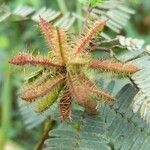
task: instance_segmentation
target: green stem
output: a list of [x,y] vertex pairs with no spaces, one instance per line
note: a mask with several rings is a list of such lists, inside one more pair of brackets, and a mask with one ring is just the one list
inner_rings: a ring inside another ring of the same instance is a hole
[[7,64],[5,69],[8,70],[5,73],[4,85],[3,86],[1,99],[2,105],[2,114],[0,133],[0,150],[3,150],[8,137],[9,130],[11,125],[11,83],[10,72],[7,66]]
[[44,131],[43,135],[42,135],[40,140],[39,141],[39,142],[36,147],[36,150],[41,150],[43,146],[44,142],[48,136],[49,131],[52,130],[55,124],[55,121],[53,120],[47,120],[45,123]]
[[[77,1],[76,4],[76,13],[80,16],[82,16],[82,4],[81,3]],[[80,33],[82,26],[82,22],[79,18],[77,21],[78,30]]]
[[59,8],[62,12],[64,14],[68,12],[68,10],[64,0],[57,0],[57,1]]

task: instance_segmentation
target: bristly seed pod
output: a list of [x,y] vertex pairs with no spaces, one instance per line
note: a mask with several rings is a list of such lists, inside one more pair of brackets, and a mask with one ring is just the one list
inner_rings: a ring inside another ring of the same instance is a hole
[[85,76],[79,76],[80,79],[82,83],[82,86],[85,86],[87,90],[88,89],[91,93],[91,95],[94,95],[103,100],[107,102],[108,101],[116,100],[115,99],[115,97],[111,96],[108,92],[104,91],[101,90],[97,88],[95,84],[88,78]]
[[47,67],[61,67],[61,65],[53,63],[54,62],[49,61],[49,59],[47,58],[45,58],[41,56],[33,56],[32,54],[26,53],[20,53],[13,58],[12,59],[10,62],[11,64],[18,65],[22,65],[20,66],[29,64],[34,65],[39,65]]
[[[95,115],[97,112],[96,108],[97,104],[98,103],[94,100],[90,98],[92,97],[90,95],[92,94],[91,91],[90,91],[87,89],[86,88],[85,86],[79,85],[74,85],[74,91],[75,91],[74,95],[76,102],[85,108],[86,112],[92,115]],[[86,90],[87,91],[89,92],[87,94]]]
[[78,42],[79,43],[75,43],[75,46],[73,48],[76,54],[77,54],[81,53],[85,51],[89,45],[89,44],[93,38],[93,36],[94,38],[96,34],[100,31],[102,31],[103,27],[104,27],[105,23],[104,21],[94,21],[96,22],[92,25],[92,29],[91,27]]
[[124,64],[119,62],[118,63],[114,63],[109,60],[99,61],[101,60],[93,60],[89,65],[90,68],[97,69],[101,71],[108,72],[113,72],[117,74],[128,75],[132,74],[138,71],[139,70],[135,65],[128,63]]
[[61,118],[63,121],[70,118],[71,112],[72,97],[68,87],[66,86],[63,93],[61,98],[60,99],[59,105],[60,107]]
[[51,50],[51,56],[47,57],[39,55],[34,56],[33,54],[27,53],[20,53],[13,57],[10,63],[16,65],[24,66],[25,65],[30,65],[34,66],[36,65],[40,66],[40,71],[33,75],[28,78],[27,88],[26,88],[21,92],[20,97],[27,102],[31,102],[35,101],[37,107],[35,111],[41,113],[45,111],[50,107],[56,106],[59,104],[60,109],[60,113],[62,120],[70,119],[71,115],[71,108],[73,97],[76,102],[84,107],[86,112],[93,115],[97,114],[97,98],[106,101],[111,101],[115,99],[114,97],[108,94],[108,93],[97,88],[95,84],[88,78],[83,70],[91,68],[96,69],[103,71],[109,71],[114,72],[118,74],[122,74],[129,75],[138,71],[138,68],[132,64],[113,63],[109,60],[104,61],[94,60],[90,52],[89,45],[96,36],[98,32],[102,30],[105,24],[105,21],[95,21],[91,27],[87,29],[87,31],[79,37],[77,41],[73,41],[72,44],[67,41],[68,37],[65,31],[61,28],[52,26],[49,22],[40,17],[39,25],[46,40],[48,44],[48,48]]
[[63,82],[65,78],[64,76],[60,76],[58,77],[54,78],[56,79],[50,79],[48,80],[44,83],[43,84],[36,87],[33,87],[28,89],[21,94],[21,97],[22,99],[30,102],[36,100],[38,98],[42,97],[46,95],[54,88]]
[[105,91],[96,90],[92,90],[93,94],[94,96],[94,94],[100,98],[101,99],[105,101],[106,102],[115,100],[115,97],[111,96],[110,94]]

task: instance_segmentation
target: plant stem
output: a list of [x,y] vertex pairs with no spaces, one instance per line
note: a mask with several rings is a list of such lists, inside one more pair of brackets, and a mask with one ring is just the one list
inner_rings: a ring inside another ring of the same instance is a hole
[[44,142],[48,136],[49,131],[52,130],[55,124],[55,121],[53,120],[49,120],[45,122],[44,131],[44,132],[39,141],[36,147],[36,150],[41,150],[43,146]]
[[[82,4],[80,2],[76,1],[76,13],[80,16],[82,16]],[[78,30],[80,33],[82,26],[82,22],[79,18],[77,21]]]
[[68,11],[67,7],[64,0],[57,0],[57,1],[59,8],[63,14],[67,13]]
[[0,135],[0,150],[3,150],[8,137],[8,135],[11,123],[11,83],[10,72],[7,65],[6,66],[5,70],[6,70],[4,77],[5,78],[4,80],[4,84],[3,86],[1,99],[2,105],[2,118],[1,122]]

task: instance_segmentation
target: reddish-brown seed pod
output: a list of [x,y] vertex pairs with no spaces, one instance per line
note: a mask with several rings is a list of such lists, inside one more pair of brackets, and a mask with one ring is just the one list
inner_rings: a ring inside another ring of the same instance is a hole
[[41,17],[40,18],[39,25],[45,37],[45,38],[47,41],[49,45],[49,48],[50,46],[53,50],[54,47],[52,39],[53,37],[54,28],[55,27],[51,26],[51,24]]
[[[106,92],[98,89],[94,83],[89,79],[85,76],[84,71],[81,70],[87,68],[89,64],[89,67],[99,69],[103,71],[111,71],[120,73],[124,73],[128,74],[133,73],[136,69],[130,64],[112,63],[114,64],[108,63],[111,61],[99,61],[95,60],[90,62],[92,58],[87,49],[89,45],[98,32],[102,30],[106,22],[95,21],[93,25],[85,32],[79,40],[74,42],[74,45],[69,44],[67,35],[65,31],[61,28],[52,26],[49,22],[40,17],[39,25],[41,30],[42,31],[51,51],[52,49],[50,57],[47,57],[39,55],[35,56],[29,53],[20,53],[13,57],[10,63],[21,66],[26,65],[38,65],[42,66],[42,70],[40,67],[40,73],[35,74],[30,77],[27,84],[26,88],[21,92],[20,97],[27,102],[37,101],[34,103],[38,103],[36,111],[39,112],[43,112],[47,109],[53,105],[54,107],[59,104],[55,100],[59,100],[60,113],[62,120],[70,119],[71,112],[72,98],[75,98],[76,102],[84,107],[87,113],[94,115],[97,113],[97,97],[105,101],[110,101],[116,99],[110,95]],[[83,55],[85,51],[88,55]],[[42,74],[43,71],[46,74]]]
[[76,94],[74,94],[75,99],[77,103],[78,103],[85,108],[86,112],[92,115],[94,115],[98,112],[97,111],[96,109],[97,103],[95,100],[91,99],[91,95],[90,97],[91,92],[85,87],[81,85],[80,86],[76,86],[75,84],[74,89],[74,90]]
[[10,63],[16,65],[28,65],[26,64],[35,65],[40,65],[44,67],[60,67],[63,65],[57,64],[56,64],[52,62],[47,58],[40,56],[33,56],[32,54],[28,53],[20,53],[18,54],[10,60]]
[[99,61],[101,60],[95,60],[91,61],[91,62],[89,66],[90,68],[97,69],[102,71],[106,71],[110,72],[109,71],[119,74],[125,75],[129,75],[134,73],[138,71],[139,70],[138,67],[137,67],[134,65],[130,63],[126,63],[124,64],[119,62],[115,63],[114,63],[109,60]]
[[96,108],[97,104],[97,102],[95,100],[91,99],[91,95],[90,97],[91,91],[89,91],[88,87],[83,84],[82,85],[83,81],[85,84],[84,79],[81,80],[82,76],[78,75],[80,76],[75,77],[71,77],[69,76],[68,80],[68,84],[70,91],[72,95],[75,99],[77,103],[84,107],[86,111],[87,112],[92,115],[95,115],[97,112]]
[[58,76],[60,77],[56,77],[55,79],[50,79],[48,80],[44,83],[43,84],[36,87],[34,87],[30,88],[25,91],[21,93],[21,97],[23,100],[31,102],[37,99],[46,95],[57,86],[63,82],[65,78],[64,76]]
[[60,108],[61,118],[63,121],[70,118],[71,112],[72,97],[68,87],[65,88],[59,103]]
[[47,40],[49,46],[52,50],[54,54],[62,65],[63,64],[66,62],[67,62],[67,55],[68,55],[67,51],[70,50],[70,46],[68,44],[67,40],[67,36],[64,30],[60,28],[56,28],[52,26],[51,25],[51,24],[42,18],[40,16],[40,20],[39,24],[42,31],[46,40]]
[[93,94],[94,95],[95,95],[101,99],[106,102],[115,100],[115,97],[111,96],[110,94],[105,91],[99,90],[92,90]]
[[76,43],[75,42],[75,46],[73,48],[74,52],[77,54],[81,53],[85,51],[89,45],[89,44],[91,41],[96,35],[100,30],[101,32],[105,24],[105,22],[103,21],[95,21],[91,28],[89,29],[88,30],[80,40]]
[[86,86],[84,87],[91,92],[91,95],[94,95],[105,101],[110,101],[115,100],[115,97],[111,96],[110,94],[105,91],[103,91],[96,87],[96,86],[90,79],[85,76],[79,76],[79,80],[82,81],[82,86]]

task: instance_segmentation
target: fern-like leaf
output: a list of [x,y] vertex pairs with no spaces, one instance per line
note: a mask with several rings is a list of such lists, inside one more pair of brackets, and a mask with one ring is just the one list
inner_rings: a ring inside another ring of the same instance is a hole
[[72,115],[73,121],[69,124],[64,123],[59,125],[58,127],[53,130],[49,132],[49,137],[45,142],[45,146],[44,150],[51,149],[51,148],[56,149],[85,149],[92,150],[90,149],[99,150],[100,148],[103,150],[118,149],[133,150],[137,149],[142,150],[148,150],[150,145],[149,130],[149,126],[144,123],[140,118],[131,111],[130,104],[133,98],[136,93],[135,89],[129,84],[128,84],[118,93],[117,97],[117,101],[112,105],[103,105],[100,110],[99,114],[95,117],[89,116],[80,111],[74,111]]
[[[125,2],[126,1],[120,0],[122,1],[116,0],[106,0],[108,1],[104,1],[98,5],[92,10],[91,15],[94,18],[98,19],[102,19],[109,20],[106,22],[106,26],[111,30],[117,33],[119,33],[121,30],[127,23],[131,16],[131,15],[135,13],[133,9],[129,8]],[[110,39],[111,36],[103,32],[101,35],[106,39]]]

